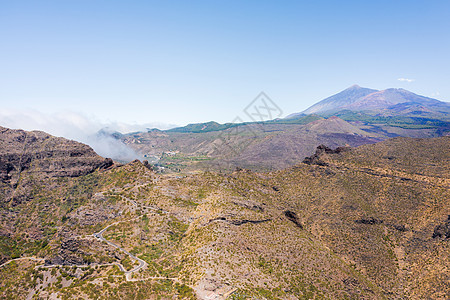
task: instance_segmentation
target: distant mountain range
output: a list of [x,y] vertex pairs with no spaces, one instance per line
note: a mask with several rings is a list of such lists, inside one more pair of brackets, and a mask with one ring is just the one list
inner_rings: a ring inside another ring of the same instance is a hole
[[367,112],[396,115],[404,115],[409,114],[430,116],[435,115],[450,114],[450,104],[431,98],[418,95],[404,89],[390,88],[382,91],[362,87],[354,85],[341,92],[327,98],[313,105],[301,113],[293,113],[286,118],[293,118],[307,114],[327,114],[334,113],[345,110],[361,112]]
[[343,91],[318,102],[303,112],[290,114],[287,118],[256,122],[232,123],[221,124],[213,121],[193,124],[166,130],[150,129],[146,131],[123,134],[106,129],[99,132],[100,136],[109,136],[126,144],[150,162],[175,172],[203,169],[224,170],[230,171],[237,167],[242,167],[254,170],[267,170],[282,169],[300,162],[320,144],[330,147],[349,146],[354,147],[364,144],[374,143],[393,137],[403,137],[424,138],[446,136],[450,134],[450,104],[434,99],[418,95],[406,90],[392,88],[380,91],[353,85]]
[[301,161],[319,145],[323,144],[329,147],[348,146],[354,147],[364,144],[374,143],[397,136],[420,138],[446,136],[450,131],[450,104],[418,95],[402,89],[387,89],[382,91],[354,86],[321,101],[302,112],[289,115],[287,118],[271,120],[264,122],[232,123],[221,124],[214,122],[198,123],[163,131],[155,129],[143,132],[115,136],[152,162],[175,172],[201,169],[232,170],[238,166],[255,170],[267,170],[282,169],[293,165]]

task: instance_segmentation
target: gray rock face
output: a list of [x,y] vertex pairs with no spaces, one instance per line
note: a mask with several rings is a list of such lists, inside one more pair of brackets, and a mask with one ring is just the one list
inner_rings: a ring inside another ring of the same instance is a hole
[[0,127],[0,180],[6,183],[16,184],[20,177],[21,173],[26,172],[34,176],[43,177],[74,177],[88,174],[99,168],[107,168],[114,164],[110,158],[103,158],[96,154],[93,149],[88,146],[81,143],[63,138],[55,137],[43,132],[37,131],[28,132],[21,130],[16,130]]
[[336,149],[332,149],[324,145],[320,145],[316,148],[316,152],[313,155],[309,157],[305,157],[304,161],[302,162],[310,165],[314,165],[327,166],[328,164],[320,159],[323,153],[324,154],[338,154],[345,151],[348,151],[352,148],[348,147],[337,147]]
[[450,239],[450,215],[448,215],[447,220],[441,224],[435,227],[432,238],[439,238]]

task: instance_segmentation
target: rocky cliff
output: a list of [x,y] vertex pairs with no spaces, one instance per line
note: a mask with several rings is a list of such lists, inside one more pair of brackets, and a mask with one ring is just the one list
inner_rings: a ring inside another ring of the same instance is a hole
[[38,176],[51,177],[74,177],[88,174],[99,168],[107,168],[113,164],[113,160],[103,158],[96,154],[93,149],[86,145],[74,141],[52,136],[46,133],[38,131],[29,132],[22,130],[16,130],[0,127],[0,178],[3,182],[17,185],[23,172],[32,173]]

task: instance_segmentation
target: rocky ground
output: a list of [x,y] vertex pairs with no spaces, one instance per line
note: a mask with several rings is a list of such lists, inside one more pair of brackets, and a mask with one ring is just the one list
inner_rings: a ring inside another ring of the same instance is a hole
[[[419,139],[399,138],[361,147],[333,149],[321,146],[314,155],[293,167],[275,172],[257,173],[243,169],[225,174],[206,172],[182,176],[157,174],[138,160],[126,165],[118,165],[97,156],[88,147],[67,142],[64,152],[58,152],[58,143],[51,137],[38,139],[25,151],[15,150],[18,158],[14,160],[8,153],[31,142],[10,142],[10,137],[24,135],[29,137],[31,133],[6,131],[1,143],[13,146],[1,153],[2,170],[9,170],[2,166],[9,161],[15,167],[1,183],[1,237],[0,294],[2,298],[86,298],[160,299],[185,298],[218,299],[302,299],[315,298],[338,299],[352,298],[365,299],[446,299],[449,294],[449,228],[450,138]],[[73,168],[84,172],[69,171],[73,157],[81,160]],[[83,154],[70,157],[71,149],[84,149]],[[22,157],[30,157],[27,168],[23,168]],[[45,153],[53,153],[51,164]]]

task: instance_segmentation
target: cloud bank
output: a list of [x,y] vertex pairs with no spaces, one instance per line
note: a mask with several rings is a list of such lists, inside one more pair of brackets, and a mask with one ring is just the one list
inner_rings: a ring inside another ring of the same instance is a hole
[[105,123],[99,121],[94,118],[79,113],[69,112],[61,112],[53,114],[47,114],[34,110],[10,110],[0,109],[0,126],[16,129],[33,130],[41,130],[53,135],[63,137],[81,142],[90,145],[99,155],[117,160],[126,162],[142,158],[135,151],[120,141],[106,134],[98,134],[101,129],[108,128],[108,132],[115,131],[123,133],[142,131],[156,127],[162,129],[170,128],[175,126],[158,123],[150,123],[141,125],[137,124],[129,124],[117,122]]

